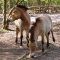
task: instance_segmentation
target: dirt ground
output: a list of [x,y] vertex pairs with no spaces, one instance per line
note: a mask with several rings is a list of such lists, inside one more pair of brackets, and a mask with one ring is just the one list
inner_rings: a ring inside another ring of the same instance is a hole
[[[26,39],[24,35],[23,42],[23,47],[21,50],[19,42],[16,46],[15,41],[16,34],[15,36],[15,31],[10,31],[2,30],[1,28],[0,33],[0,60],[56,60],[60,60],[60,25],[56,25],[55,27],[54,25],[53,32],[54,30],[54,35],[56,40],[55,43],[52,41],[52,38],[50,34],[50,45],[48,49],[46,47],[46,39],[45,42],[45,50],[47,50],[45,53],[39,52],[35,54],[38,55],[38,56],[34,58],[28,59],[25,57],[24,57],[21,59],[21,57],[25,54],[29,52],[29,50],[26,46]],[[39,41],[40,39],[39,37],[38,44],[40,51],[41,49],[41,42]],[[15,26],[11,25],[10,28],[13,30],[15,30]],[[0,25],[0,29],[2,26],[3,25]],[[20,43],[20,40],[19,41]]]

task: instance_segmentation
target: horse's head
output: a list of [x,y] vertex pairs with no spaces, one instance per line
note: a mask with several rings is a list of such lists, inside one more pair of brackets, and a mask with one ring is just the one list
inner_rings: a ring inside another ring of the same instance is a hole
[[37,49],[36,44],[34,38],[34,33],[32,29],[29,31],[29,42],[28,46],[29,44],[30,54],[28,56],[29,58],[34,57],[34,53]]
[[23,13],[26,11],[27,11],[28,8],[22,5],[17,5],[11,9],[9,13],[8,18],[10,20],[16,20],[21,18]]
[[34,33],[35,27],[34,25],[36,24],[32,25],[29,31],[29,45],[28,43],[30,50],[30,51],[32,54],[35,50],[36,52],[36,45],[34,37]]
[[13,21],[19,19],[21,15],[20,9],[17,7],[13,7],[10,11],[8,17],[8,19]]

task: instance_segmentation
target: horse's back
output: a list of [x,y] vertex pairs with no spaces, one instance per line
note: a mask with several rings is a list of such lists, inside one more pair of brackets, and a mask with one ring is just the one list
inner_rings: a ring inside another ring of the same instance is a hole
[[44,15],[39,17],[40,19],[40,24],[39,25],[42,30],[46,33],[50,31],[52,28],[52,22],[51,18],[47,15]]

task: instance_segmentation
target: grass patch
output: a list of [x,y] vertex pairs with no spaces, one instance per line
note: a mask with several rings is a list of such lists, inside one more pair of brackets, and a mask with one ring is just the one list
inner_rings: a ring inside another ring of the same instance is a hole
[[8,30],[2,29],[0,29],[0,33],[4,33],[8,32]]

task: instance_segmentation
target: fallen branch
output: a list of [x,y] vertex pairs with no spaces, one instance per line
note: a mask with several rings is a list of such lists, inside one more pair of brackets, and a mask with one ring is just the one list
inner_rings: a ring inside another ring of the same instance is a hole
[[26,57],[29,53],[28,52],[24,52],[26,53],[24,54],[19,58],[17,59],[20,60],[21,60]]

